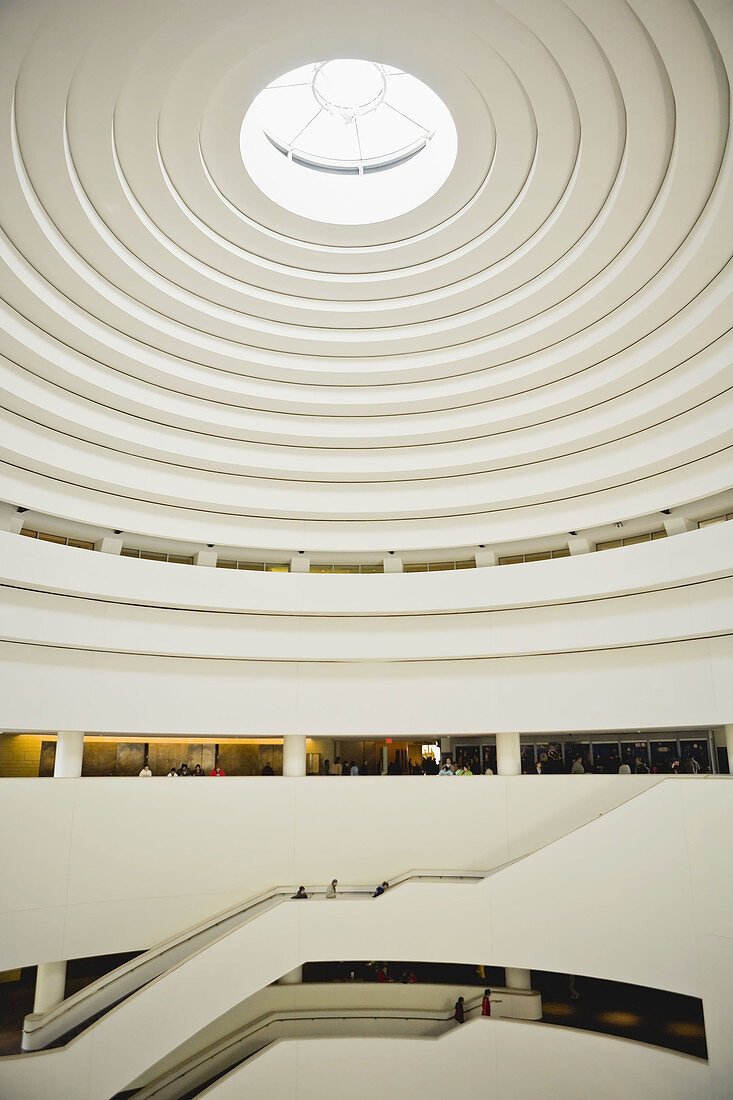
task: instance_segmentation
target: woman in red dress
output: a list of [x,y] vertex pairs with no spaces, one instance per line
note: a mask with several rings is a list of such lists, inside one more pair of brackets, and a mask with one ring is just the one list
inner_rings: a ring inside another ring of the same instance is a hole
[[491,1003],[490,999],[491,993],[490,989],[485,989],[482,1000],[482,1007],[481,1012],[482,1016],[491,1016]]

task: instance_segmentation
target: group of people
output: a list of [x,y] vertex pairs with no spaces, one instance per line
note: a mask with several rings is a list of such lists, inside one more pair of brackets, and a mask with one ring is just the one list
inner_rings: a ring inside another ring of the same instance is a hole
[[[325,899],[336,899],[338,892],[338,880],[334,878],[326,887],[325,894]],[[371,896],[375,898],[382,896],[389,887],[388,881],[384,881],[377,885]],[[306,891],[304,885],[298,887],[296,894],[291,896],[291,900],[308,900],[310,896]]]
[[[413,775],[475,775],[468,763],[459,762],[455,764],[448,755],[444,760],[443,764],[439,766],[432,757],[423,757],[421,764],[410,762],[404,766],[397,758],[392,760],[381,774],[401,776],[406,773]],[[354,761],[348,762],[336,757],[332,764],[327,758],[323,763],[321,774],[327,776],[341,775],[354,776],[366,776],[370,774],[378,774],[376,769],[371,770],[368,762],[364,760],[360,766]],[[488,766],[483,774],[494,775],[493,770]]]
[[338,755],[332,763],[327,759],[323,762],[322,774],[334,776],[365,776],[370,774],[369,764],[364,760],[360,766],[354,761],[342,761]]
[[[397,979],[389,971],[387,964],[383,963],[377,967],[376,974],[376,978],[377,982],[382,984],[387,983],[417,984],[418,980],[416,974],[409,968],[404,968]],[[369,963],[370,968],[378,965],[374,963]]]
[[[198,763],[192,770],[185,761],[178,769],[173,765],[167,773],[167,777],[205,777],[207,773],[202,768]],[[222,768],[216,766],[208,772],[209,777],[224,777],[226,774]],[[139,773],[139,777],[152,777],[153,773],[149,766],[147,759],[143,768]]]
[[[501,1003],[500,999],[494,998],[493,1002],[491,996],[491,990],[487,987],[483,993],[481,1005],[481,1016],[491,1016],[491,1003]],[[454,1018],[457,1023],[461,1024],[465,1022],[465,1002],[463,996],[459,996],[454,1007]]]
[[[454,765],[450,760],[450,758],[446,758],[446,760],[440,768],[437,774],[440,776],[471,776],[475,774],[472,770],[469,765],[459,763]],[[494,775],[493,770],[488,766],[483,773],[486,775]]]
[[[611,762],[610,772],[616,771],[618,775],[643,774],[650,774],[650,768],[641,756],[636,756],[633,767],[627,761],[618,763],[618,757]],[[701,774],[701,765],[695,757],[691,755],[683,763],[676,757],[670,763],[668,774]],[[571,774],[584,774],[592,771],[581,755],[576,755],[570,769]],[[537,773],[541,774],[549,769],[541,767],[541,760],[536,766]],[[651,774],[659,774],[660,768],[656,764],[651,770]],[[599,765],[597,770],[608,773],[608,769]]]
[[[570,774],[583,774],[595,772],[626,774],[650,774],[650,769],[641,756],[636,756],[633,766],[627,762],[620,762],[617,757],[608,765],[598,765],[594,770],[582,755],[576,754],[569,769]],[[476,774],[464,760],[453,762],[450,756],[446,756],[440,766],[432,757],[424,757],[420,766],[412,763],[408,765],[410,774],[449,776],[471,776]],[[533,765],[525,766],[524,774],[564,774],[566,770],[558,751],[551,746],[547,752],[542,751]],[[322,770],[323,775],[369,776],[370,764],[364,760],[360,766],[354,761],[348,762],[336,757],[333,763],[325,759]],[[198,763],[191,769],[185,761],[177,769],[174,765],[167,773],[167,777],[205,777],[224,777],[227,773],[217,765],[207,773]],[[652,767],[651,772],[655,774],[662,770],[672,774],[699,774],[702,770],[700,762],[691,754],[683,761],[675,757],[667,768]],[[385,774],[392,775],[404,775],[403,767],[396,758],[389,765]],[[139,777],[152,777],[153,773],[147,760],[139,773]],[[261,776],[274,776],[275,772],[271,764],[266,763],[261,772]],[[488,765],[482,774],[490,776],[494,775],[493,769]]]

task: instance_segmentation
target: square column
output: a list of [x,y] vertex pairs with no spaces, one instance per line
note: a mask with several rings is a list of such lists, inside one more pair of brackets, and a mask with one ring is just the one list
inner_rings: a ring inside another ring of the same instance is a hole
[[123,541],[121,537],[113,536],[105,536],[94,543],[94,549],[99,552],[116,555],[120,555],[122,549]]
[[194,565],[205,567],[216,567],[218,555],[216,551],[210,549],[206,549],[197,552],[194,556]]
[[663,523],[667,536],[671,536],[690,531],[696,529],[697,525],[694,521],[687,519],[682,516],[671,516],[664,519]]
[[390,554],[384,556],[383,561],[384,573],[399,573],[403,572],[403,561],[401,556]]
[[498,563],[498,557],[495,551],[482,548],[476,550],[474,555],[476,567],[487,567],[496,566]]
[[595,551],[596,547],[594,542],[587,538],[581,537],[573,537],[568,540],[568,548],[571,556],[581,555]]
[[24,513],[19,511],[15,505],[4,503],[0,503],[0,530],[4,530],[14,534],[19,534],[23,526],[23,519]]

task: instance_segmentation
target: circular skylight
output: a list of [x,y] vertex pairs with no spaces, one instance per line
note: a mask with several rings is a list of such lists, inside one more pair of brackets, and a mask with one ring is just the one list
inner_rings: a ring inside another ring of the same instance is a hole
[[309,63],[274,80],[257,96],[246,115],[242,129],[242,154],[246,167],[257,186],[282,207],[308,218],[338,224],[362,224],[393,218],[423,204],[445,182],[455,162],[457,139],[453,120],[440,98],[420,80],[395,67],[360,59],[339,59]]

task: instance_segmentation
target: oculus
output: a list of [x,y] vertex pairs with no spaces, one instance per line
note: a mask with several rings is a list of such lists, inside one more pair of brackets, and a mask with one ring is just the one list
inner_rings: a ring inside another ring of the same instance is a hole
[[362,224],[394,218],[422,204],[442,186],[453,168],[457,146],[456,128],[445,104],[426,84],[397,67],[360,59],[336,59],[308,63],[273,80],[254,100],[243,121],[241,145],[245,166],[259,189],[289,211],[315,220],[341,224]]

